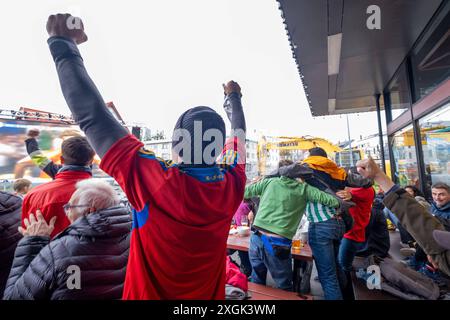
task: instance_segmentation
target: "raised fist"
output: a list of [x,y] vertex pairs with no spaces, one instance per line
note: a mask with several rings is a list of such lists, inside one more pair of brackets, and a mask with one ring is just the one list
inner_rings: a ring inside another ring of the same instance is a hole
[[225,95],[228,95],[234,92],[236,92],[241,96],[242,96],[241,91],[241,89],[238,83],[234,81],[230,81],[226,84],[227,85],[223,84],[224,92]]
[[370,156],[369,158],[361,160],[359,160],[356,164],[357,170],[359,174],[365,178],[373,179],[380,175],[381,174],[383,174],[383,172],[380,168]]
[[77,44],[80,44],[88,40],[88,38],[84,31],[84,26],[81,18],[71,16],[70,14],[57,14],[55,15],[50,15],[48,19],[46,28],[48,33],[50,37],[55,36],[59,36],[68,38],[72,40]]

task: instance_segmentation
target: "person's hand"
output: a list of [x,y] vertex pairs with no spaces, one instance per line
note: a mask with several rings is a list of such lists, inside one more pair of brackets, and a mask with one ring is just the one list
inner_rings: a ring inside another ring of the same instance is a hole
[[380,167],[379,167],[371,157],[369,157],[369,158],[361,160],[359,160],[356,164],[357,170],[359,174],[365,178],[374,179],[382,174],[384,174]]
[[25,229],[19,226],[18,231],[24,236],[38,236],[49,237],[53,231],[55,226],[56,216],[52,217],[48,225],[39,209],[36,212],[36,218],[32,212],[29,216],[29,219],[26,218],[24,219]]
[[394,185],[393,181],[387,176],[375,162],[370,156],[368,159],[359,160],[356,164],[357,170],[359,174],[365,178],[371,179],[381,187],[386,192],[390,190]]
[[429,263],[434,267],[432,268],[439,269],[437,264],[432,258],[430,255],[427,255],[427,259]]
[[349,191],[345,190],[341,190],[337,192],[336,193],[337,196],[345,201],[348,201],[352,199],[352,195]]
[[54,15],[50,15],[48,19],[46,27],[48,33],[50,37],[55,36],[59,36],[68,38],[72,40],[77,44],[80,44],[87,41],[88,37],[84,31],[84,26],[82,21],[80,18],[71,16],[70,14],[58,14]]
[[31,129],[30,129],[27,134],[28,138],[36,138],[38,137],[40,133],[39,129],[35,128]]
[[250,211],[248,215],[248,217],[249,225],[253,224],[254,219],[254,215],[253,211]]
[[234,81],[230,80],[226,85],[224,84],[223,83],[224,94],[227,96],[232,93],[235,92],[242,96],[241,91],[241,89],[238,83]]

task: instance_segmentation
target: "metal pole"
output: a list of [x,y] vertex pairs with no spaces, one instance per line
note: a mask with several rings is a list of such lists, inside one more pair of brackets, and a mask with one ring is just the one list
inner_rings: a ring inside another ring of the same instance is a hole
[[347,122],[347,126],[348,136],[350,152],[350,161],[351,165],[349,166],[354,166],[353,159],[353,154],[351,141],[350,132],[349,122],[348,113],[346,116]]
[[386,173],[386,167],[385,160],[384,147],[383,134],[381,118],[380,96],[380,95],[381,94],[377,94],[376,97],[376,107],[377,113],[378,129],[379,139],[380,149],[381,163],[383,171]]

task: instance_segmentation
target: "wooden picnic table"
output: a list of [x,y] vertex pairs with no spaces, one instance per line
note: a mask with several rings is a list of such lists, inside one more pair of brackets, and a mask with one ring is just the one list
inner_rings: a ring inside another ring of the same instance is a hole
[[[293,279],[294,291],[295,291],[301,294],[308,294],[310,291],[310,277],[312,272],[313,262],[313,257],[311,249],[309,245],[305,244],[306,245],[299,250],[293,248],[291,252],[293,260]],[[227,242],[227,249],[235,250],[244,251],[248,252],[249,248],[250,236],[229,235]]]
[[[244,251],[248,251],[249,249],[250,236],[243,237],[238,235],[229,235],[227,243],[227,248],[237,250]],[[293,249],[291,251],[293,259],[298,260],[309,261],[313,261],[312,251],[308,244],[307,244],[299,250],[297,249]]]

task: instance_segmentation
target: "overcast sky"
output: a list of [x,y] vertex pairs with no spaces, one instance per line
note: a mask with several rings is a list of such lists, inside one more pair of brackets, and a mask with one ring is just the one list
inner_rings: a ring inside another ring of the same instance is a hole
[[[24,106],[65,114],[69,112],[60,90],[54,65],[47,47],[46,20],[50,14],[67,12],[82,16],[89,41],[80,47],[87,69],[106,101],[113,101],[126,121],[143,123],[154,130],[158,129],[170,133],[179,115],[189,107],[204,105],[210,106],[222,114],[223,94],[221,84],[231,79],[238,81],[242,88],[248,131],[262,132],[268,135],[288,135],[293,136],[310,135],[324,137],[334,142],[347,139],[346,116],[312,118],[292,55],[276,0],[198,0],[144,1],[80,0],[76,1],[54,0],[13,0],[1,2],[0,15],[1,44],[0,57],[0,108],[15,109]],[[371,113],[350,116],[352,139],[376,132],[376,115]]]

